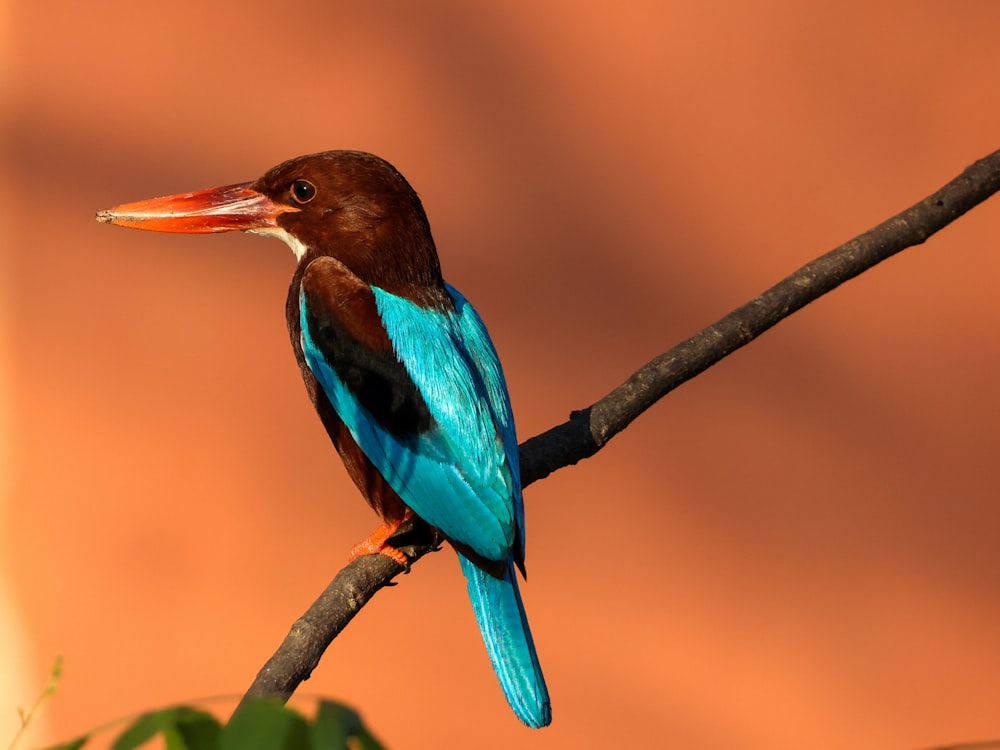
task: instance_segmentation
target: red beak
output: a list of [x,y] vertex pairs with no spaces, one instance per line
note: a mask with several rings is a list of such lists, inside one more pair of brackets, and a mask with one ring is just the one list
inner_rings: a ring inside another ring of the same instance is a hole
[[126,204],[97,212],[96,218],[100,222],[153,231],[184,233],[208,233],[238,230],[242,231],[277,227],[276,218],[284,212],[300,210],[294,207],[274,202],[267,196],[249,187],[251,183],[242,183],[212,189],[157,198]]

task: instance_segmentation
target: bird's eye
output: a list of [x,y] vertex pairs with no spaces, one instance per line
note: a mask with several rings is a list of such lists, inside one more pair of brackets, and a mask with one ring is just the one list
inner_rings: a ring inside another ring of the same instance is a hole
[[316,187],[309,181],[302,179],[297,179],[292,184],[290,188],[290,196],[293,201],[299,204],[307,204],[316,196]]

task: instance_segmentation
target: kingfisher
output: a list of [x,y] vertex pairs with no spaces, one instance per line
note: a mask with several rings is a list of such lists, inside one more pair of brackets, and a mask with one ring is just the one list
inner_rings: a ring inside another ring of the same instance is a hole
[[241,231],[275,237],[287,243],[297,260],[285,307],[290,340],[308,393],[353,482],[382,521],[375,532],[352,549],[351,556],[382,553],[407,568],[407,556],[390,544],[391,537],[415,515],[437,530],[456,550],[476,619],[497,677],[513,711],[527,726],[539,728],[551,722],[551,704],[519,590],[516,569],[524,576],[525,526],[517,440],[511,405],[499,358],[481,317],[460,292],[444,281],[426,213],[416,192],[391,163],[366,152],[337,150],[298,157],[275,166],[255,181],[125,204],[96,213],[99,222],[161,232],[198,233]]

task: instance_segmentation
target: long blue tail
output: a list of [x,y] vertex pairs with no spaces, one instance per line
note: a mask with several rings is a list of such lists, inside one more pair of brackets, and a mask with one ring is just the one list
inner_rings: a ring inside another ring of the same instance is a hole
[[512,557],[508,558],[505,578],[501,580],[486,573],[465,557],[458,554],[462,569],[467,579],[469,596],[494,669],[509,703],[518,717],[528,726],[536,728],[546,726],[552,721],[550,700],[536,652],[519,591]]

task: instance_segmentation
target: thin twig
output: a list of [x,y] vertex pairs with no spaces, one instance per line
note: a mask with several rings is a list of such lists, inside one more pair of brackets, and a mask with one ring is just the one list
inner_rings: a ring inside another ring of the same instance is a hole
[[[899,214],[806,265],[754,299],[642,367],[608,395],[585,409],[573,412],[568,421],[524,442],[520,447],[521,475],[525,486],[591,456],[663,396],[694,377],[806,305],[900,251],[919,244],[1000,190],[1000,150],[973,164],[938,191]],[[377,591],[390,583],[403,569],[384,555],[357,558],[340,571],[320,597],[292,627],[291,632],[257,676],[245,697],[269,696],[287,700],[301,682],[309,677],[328,645]],[[409,546],[401,547],[414,563],[434,547],[429,529],[418,527],[410,530]]]

